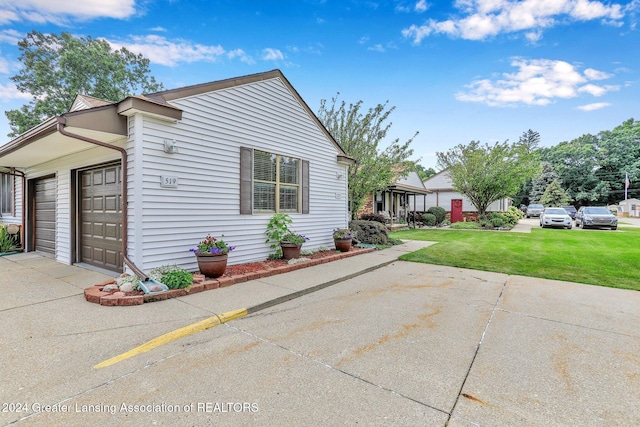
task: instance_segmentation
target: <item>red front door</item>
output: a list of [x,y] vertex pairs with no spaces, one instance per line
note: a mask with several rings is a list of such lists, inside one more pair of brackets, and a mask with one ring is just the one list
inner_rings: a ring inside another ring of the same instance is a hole
[[463,204],[462,199],[452,199],[451,202],[451,223],[453,223],[463,221],[463,213],[462,208]]

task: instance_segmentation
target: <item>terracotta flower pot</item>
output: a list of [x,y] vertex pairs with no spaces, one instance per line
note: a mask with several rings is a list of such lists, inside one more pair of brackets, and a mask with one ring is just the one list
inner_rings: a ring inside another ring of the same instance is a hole
[[206,277],[215,278],[219,277],[223,275],[226,269],[228,257],[228,254],[204,254],[200,255],[196,255],[200,272],[202,274],[206,276]]
[[292,259],[299,258],[300,256],[301,245],[297,245],[293,243],[281,242],[280,244],[282,251],[283,255],[283,259],[287,260]]
[[334,238],[334,243],[337,250],[341,252],[347,252],[350,250],[352,243],[352,238],[346,238],[342,239]]

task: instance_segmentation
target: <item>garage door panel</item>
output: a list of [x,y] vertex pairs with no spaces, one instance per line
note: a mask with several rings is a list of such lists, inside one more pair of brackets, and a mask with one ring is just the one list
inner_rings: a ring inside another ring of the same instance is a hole
[[82,177],[80,181],[82,185],[81,237],[81,253],[83,262],[116,271],[122,271],[121,234],[121,182],[120,178],[121,172],[121,165],[111,165],[82,172]]
[[39,178],[33,185],[34,193],[34,249],[48,254],[55,255],[56,247],[55,248],[56,232],[56,177]]

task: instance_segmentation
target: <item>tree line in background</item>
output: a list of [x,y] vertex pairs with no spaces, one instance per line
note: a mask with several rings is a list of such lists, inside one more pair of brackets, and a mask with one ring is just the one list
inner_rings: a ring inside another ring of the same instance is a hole
[[[608,205],[615,204],[625,199],[625,189],[629,198],[640,198],[640,187],[636,184],[640,178],[640,120],[629,119],[612,130],[601,131],[596,135],[587,134],[568,142],[563,142],[551,147],[540,148],[536,149],[541,165],[541,174],[528,180],[520,189],[514,197],[514,204],[545,203],[544,194],[552,191],[561,198],[563,191],[566,202],[577,206],[588,205]],[[626,190],[627,176],[630,184]]]

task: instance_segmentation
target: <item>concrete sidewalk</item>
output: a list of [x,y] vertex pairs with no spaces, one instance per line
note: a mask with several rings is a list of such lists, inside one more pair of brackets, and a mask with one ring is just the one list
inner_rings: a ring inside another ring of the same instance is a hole
[[[12,423],[31,425],[333,425],[358,422],[364,425],[446,425],[452,426],[503,425],[640,425],[640,409],[635,391],[640,388],[640,292],[440,266],[401,262],[397,256],[430,245],[426,242],[408,242],[392,248],[214,290],[134,307],[106,307],[84,301],[82,289],[109,276],[32,254],[19,254],[0,258],[0,305],[2,382],[0,401],[24,403],[24,409],[0,412],[0,425]],[[176,341],[102,370],[94,365],[166,333],[214,315],[260,304],[329,282],[332,286],[209,330]],[[124,413],[120,412],[64,413],[42,410],[43,405],[113,405],[150,402],[182,404],[214,401],[259,402],[259,413],[212,418],[202,413]]]

